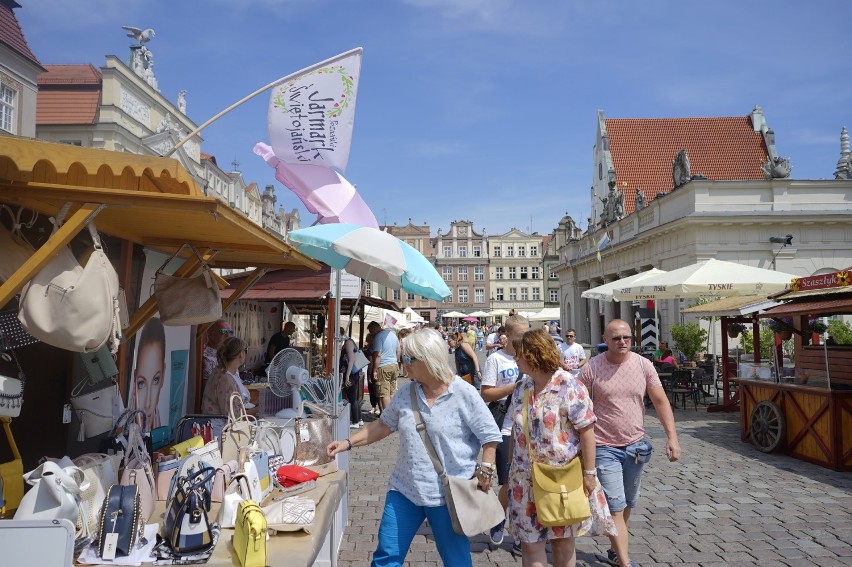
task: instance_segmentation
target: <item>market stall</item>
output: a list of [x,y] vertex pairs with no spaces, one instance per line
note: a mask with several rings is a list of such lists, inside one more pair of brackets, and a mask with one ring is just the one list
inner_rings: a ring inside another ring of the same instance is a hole
[[[743,377],[735,379],[740,391],[741,413],[741,439],[752,443],[763,451],[777,450],[806,461],[840,471],[852,471],[852,345],[826,344],[822,325],[815,324],[825,317],[852,313],[852,291],[848,269],[836,273],[795,279],[790,291],[773,296],[774,300],[788,302],[769,309],[760,317],[770,319],[780,326],[788,326],[793,337],[795,369],[791,372],[773,373],[765,381],[757,377]],[[776,344],[781,340],[776,333]]]

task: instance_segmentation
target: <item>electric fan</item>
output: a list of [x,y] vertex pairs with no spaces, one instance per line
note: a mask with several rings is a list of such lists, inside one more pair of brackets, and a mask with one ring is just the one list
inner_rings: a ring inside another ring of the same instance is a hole
[[286,348],[277,353],[267,367],[267,376],[270,389],[276,396],[283,397],[292,396],[292,407],[283,409],[276,413],[276,417],[283,418],[302,417],[304,408],[299,389],[307,382],[309,377],[303,356],[300,352],[292,348]]

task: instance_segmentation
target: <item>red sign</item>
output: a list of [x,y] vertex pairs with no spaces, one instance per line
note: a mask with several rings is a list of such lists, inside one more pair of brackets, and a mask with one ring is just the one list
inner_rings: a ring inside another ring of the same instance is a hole
[[847,269],[839,272],[793,279],[791,283],[791,287],[793,291],[803,291],[828,288],[837,287],[841,287],[850,285],[850,273]]

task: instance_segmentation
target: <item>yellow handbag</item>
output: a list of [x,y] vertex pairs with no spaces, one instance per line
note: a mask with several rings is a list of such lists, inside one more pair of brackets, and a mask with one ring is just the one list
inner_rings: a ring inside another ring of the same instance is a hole
[[233,538],[233,546],[242,567],[265,567],[267,563],[267,551],[266,547],[267,531],[266,518],[257,503],[251,500],[246,500],[239,503],[235,525],[235,532]]
[[14,460],[0,464],[0,478],[2,478],[2,498],[6,502],[0,509],[0,517],[9,516],[17,509],[23,497],[24,491],[23,468],[22,459],[15,442],[10,426],[10,418],[2,418],[3,426]]
[[173,445],[170,449],[170,454],[176,454],[179,459],[186,457],[191,451],[202,448],[205,444],[202,436],[195,436],[187,440]]
[[522,419],[529,457],[532,467],[533,495],[538,523],[547,527],[575,525],[591,517],[589,499],[584,490],[583,483],[582,463],[579,455],[563,466],[557,466],[536,462],[530,449],[530,440],[528,420],[529,395],[525,393]]

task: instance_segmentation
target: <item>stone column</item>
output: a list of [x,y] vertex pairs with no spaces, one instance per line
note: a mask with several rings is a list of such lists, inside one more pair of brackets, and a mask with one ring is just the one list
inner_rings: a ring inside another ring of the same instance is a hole
[[589,299],[588,302],[589,307],[590,331],[589,343],[594,346],[600,343],[602,331],[601,324],[601,319],[599,315],[598,304],[599,300],[593,299]]
[[[604,327],[612,320],[616,318],[615,314],[616,312],[616,306],[615,302],[611,301],[605,301],[604,304],[604,319],[603,323]],[[618,278],[615,276],[606,276],[604,279],[604,283],[609,283],[617,280]]]

